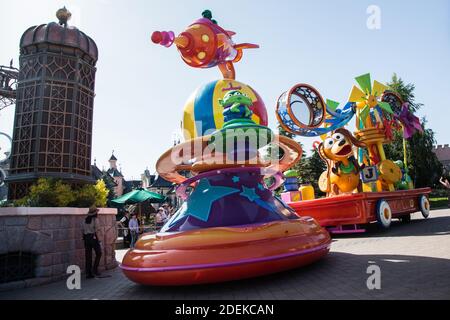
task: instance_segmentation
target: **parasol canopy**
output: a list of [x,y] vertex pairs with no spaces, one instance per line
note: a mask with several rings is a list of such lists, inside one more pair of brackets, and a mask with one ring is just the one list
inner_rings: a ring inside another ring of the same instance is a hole
[[165,201],[166,197],[157,193],[152,192],[142,188],[138,188],[111,201],[114,203],[119,204],[134,204],[141,203],[148,200],[151,202],[156,203],[161,203]]

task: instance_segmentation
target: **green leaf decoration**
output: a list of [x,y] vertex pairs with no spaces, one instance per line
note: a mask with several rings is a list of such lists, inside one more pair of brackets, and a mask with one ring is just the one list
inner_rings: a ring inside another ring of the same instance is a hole
[[361,111],[360,113],[360,117],[363,122],[365,122],[369,114],[370,109],[369,106],[366,105]]
[[327,107],[334,112],[339,105],[339,102],[334,101],[329,99],[327,99],[326,102]]
[[360,87],[366,94],[370,94],[372,90],[371,87],[371,82],[370,73],[369,73],[362,75],[355,78]]
[[363,121],[362,121],[361,117],[357,120],[359,120],[358,123],[358,129],[363,129],[364,127]]
[[385,102],[380,102],[378,103],[381,108],[385,111],[391,114],[393,114],[393,111],[389,103]]

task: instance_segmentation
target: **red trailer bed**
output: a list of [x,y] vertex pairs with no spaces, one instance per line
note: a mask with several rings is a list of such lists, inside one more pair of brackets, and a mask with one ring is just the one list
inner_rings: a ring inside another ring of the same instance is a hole
[[377,221],[383,228],[389,228],[392,218],[398,218],[406,220],[410,220],[410,214],[421,210],[423,217],[428,218],[430,208],[428,196],[432,189],[428,188],[417,189],[400,191],[380,192],[368,192],[351,194],[305,201],[292,202],[288,203],[297,213],[300,216],[311,216],[319,222],[321,226],[326,227],[333,233],[365,232],[358,226]]

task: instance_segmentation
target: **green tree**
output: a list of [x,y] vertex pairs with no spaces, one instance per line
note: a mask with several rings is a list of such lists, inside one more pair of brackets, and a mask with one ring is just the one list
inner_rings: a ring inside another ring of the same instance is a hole
[[[307,157],[305,152],[303,152],[301,159],[291,168],[298,172],[299,183],[306,184],[311,184],[314,188],[316,192],[316,195],[321,196],[323,194],[318,187],[318,181],[320,176],[322,172],[326,170],[326,165],[320,157],[316,149],[311,149],[311,156]],[[290,138],[294,138],[296,136],[286,131],[280,126],[278,128],[280,136],[281,134]],[[299,142],[298,142],[302,148],[304,146]]]
[[[436,143],[433,130],[426,127],[426,120],[424,117],[421,122],[424,129],[423,133],[416,132],[406,143],[408,171],[414,182],[416,187],[431,187],[435,185],[439,176],[442,172],[442,166],[433,151],[433,148]],[[414,113],[421,108],[423,104],[416,102],[414,92],[415,88],[414,84],[407,84],[399,77],[394,73],[391,80],[388,85],[393,91],[400,95],[403,100],[409,103],[410,111]],[[402,132],[395,132],[393,142],[384,146],[387,159],[398,160],[403,160],[403,136]]]
[[[410,173],[413,178],[414,183],[416,187],[434,187],[436,184],[439,185],[437,182],[442,173],[442,165],[433,151],[434,146],[436,145],[436,141],[434,137],[434,133],[432,129],[425,129],[423,133],[421,134],[416,133],[408,142],[410,163],[411,164]],[[426,121],[423,117],[422,122],[425,127]]]
[[63,183],[61,180],[59,180],[55,182],[54,186],[54,190],[56,201],[58,207],[65,207],[67,206],[75,200],[75,195],[72,191],[71,185]]
[[391,89],[401,97],[404,102],[408,102],[410,110],[414,113],[420,109],[424,105],[421,103],[417,103],[415,100],[415,96],[414,92],[415,88],[415,85],[410,83],[406,85],[403,80],[394,73],[392,76],[391,81],[387,84]]
[[110,192],[105,183],[104,180],[100,179],[101,180],[98,180],[94,187],[96,191],[96,198],[95,205],[98,207],[105,207],[107,204],[109,192]]
[[80,207],[89,207],[95,205],[98,207],[102,207],[106,206],[107,198],[109,191],[106,187],[106,185],[103,180],[99,179],[95,185],[86,184],[82,186],[78,189],[74,191],[75,195],[75,199],[71,206]]
[[110,207],[114,207],[114,205],[111,205],[111,201],[117,197],[117,196],[115,193],[115,191],[116,183],[115,183],[113,178],[105,171],[103,171],[103,174],[101,178],[105,184],[105,185],[109,192],[108,191],[107,200],[107,206]]
[[94,185],[87,184],[80,186],[76,186],[71,184],[65,183],[61,180],[46,178],[40,178],[35,184],[31,186],[29,194],[25,197],[14,202],[15,206],[51,207],[89,207],[94,204],[99,207],[104,207],[106,204],[106,200],[109,192],[104,182],[100,180]]
[[279,124],[278,125],[278,130],[279,134],[290,138],[292,139],[296,136],[295,135],[287,131]]
[[299,179],[300,183],[305,184],[311,184],[314,188],[316,192],[316,195],[320,196],[323,195],[318,186],[318,181],[320,176],[326,169],[326,165],[322,159],[320,158],[319,154],[316,149],[311,149],[311,156],[307,157],[303,160],[302,168],[299,172]]
[[63,207],[67,206],[74,201],[75,197],[71,189],[70,185],[64,184],[62,181],[58,180],[43,178],[39,178],[35,184],[31,186],[29,194],[25,197],[16,201],[16,206],[24,206],[47,207]]

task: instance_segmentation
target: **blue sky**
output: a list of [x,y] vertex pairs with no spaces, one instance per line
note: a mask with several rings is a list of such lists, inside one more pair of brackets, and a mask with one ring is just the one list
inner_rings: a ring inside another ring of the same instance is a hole
[[[413,1],[346,0],[336,1],[256,1],[251,0],[203,1],[154,0],[150,1],[115,1],[111,0],[47,1],[0,0],[1,19],[0,24],[0,64],[8,64],[12,57],[18,64],[18,45],[21,34],[30,26],[55,21],[55,11],[65,4],[74,16],[69,23],[76,26],[93,38],[99,47],[99,54],[94,115],[93,156],[100,168],[107,163],[113,148],[126,178],[139,178],[146,166],[154,173],[154,165],[160,154],[171,146],[174,132],[178,129],[185,101],[198,86],[221,77],[218,69],[192,69],[183,63],[174,47],[167,49],[149,42],[153,30],[172,30],[179,34],[206,9],[210,9],[215,19],[226,29],[236,31],[235,43],[250,42],[259,44],[261,49],[245,51],[242,61],[236,64],[237,80],[251,85],[262,96],[268,110],[270,127],[275,128],[276,122],[274,111],[277,97],[296,83],[307,83],[317,88],[324,97],[345,102],[356,76],[370,71],[372,78],[386,83],[394,71],[406,81],[415,84],[417,101],[424,104],[418,115],[427,117],[429,126],[435,129],[438,144],[450,143],[448,94],[450,90],[450,2],[445,0]],[[369,30],[365,24],[369,16],[366,12],[368,5],[377,5],[381,10],[381,30]],[[0,130],[11,134],[14,108],[10,107],[0,112]],[[300,138],[307,150],[315,139]]]

